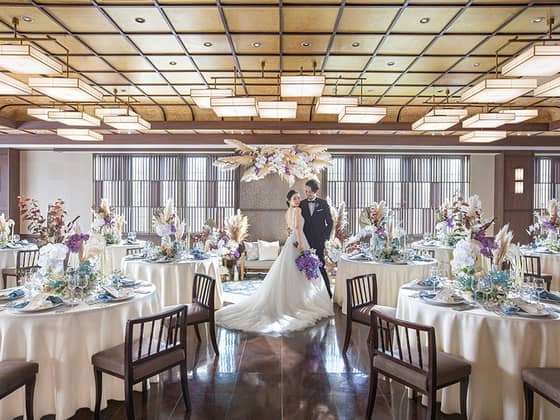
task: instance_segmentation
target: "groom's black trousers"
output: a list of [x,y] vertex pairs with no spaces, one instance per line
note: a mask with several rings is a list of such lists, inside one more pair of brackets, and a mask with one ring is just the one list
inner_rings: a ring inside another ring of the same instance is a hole
[[318,247],[314,250],[316,250],[316,254],[322,264],[322,266],[320,269],[321,274],[325,283],[326,288],[330,297],[331,298],[332,298],[332,294],[330,286],[330,281],[325,267],[326,267],[325,257],[324,252],[324,247]]

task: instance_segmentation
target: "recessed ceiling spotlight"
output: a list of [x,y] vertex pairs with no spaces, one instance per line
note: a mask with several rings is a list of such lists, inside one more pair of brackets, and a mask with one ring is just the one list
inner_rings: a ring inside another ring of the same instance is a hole
[[426,24],[426,23],[430,22],[430,17],[424,17],[422,18],[418,21],[422,24]]
[[178,63],[175,61],[171,61],[168,63],[172,66],[174,66]]
[[545,21],[545,18],[543,17],[537,17],[532,20],[533,23],[541,23]]
[[33,22],[33,19],[31,17],[27,16],[22,16],[21,19],[22,20],[29,23]]
[[479,67],[480,65],[480,63],[478,62],[474,63],[473,62],[473,67]]
[[311,46],[311,43],[306,41],[302,41],[304,42],[301,42],[301,46],[303,47],[307,47]]
[[385,64],[388,66],[394,66],[395,64],[395,62],[393,61],[389,61]]
[[211,47],[213,45],[212,42],[207,41],[203,43],[203,46],[206,47]]
[[258,48],[261,47],[262,44],[260,43],[262,42],[256,41],[251,44],[254,48]]
[[146,21],[145,18],[140,17],[136,17],[135,20],[135,22],[139,23],[140,24],[146,23],[144,22]]
[[354,42],[350,45],[352,45],[352,47],[356,48],[360,46],[360,42]]

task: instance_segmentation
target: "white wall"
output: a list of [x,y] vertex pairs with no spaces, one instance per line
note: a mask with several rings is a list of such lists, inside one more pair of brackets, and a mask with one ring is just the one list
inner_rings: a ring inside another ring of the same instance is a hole
[[[46,213],[47,205],[59,198],[64,199],[70,220],[79,215],[80,217],[78,222],[83,230],[88,230],[91,220],[91,211],[93,192],[92,165],[92,153],[70,153],[46,151],[22,151],[20,157],[20,195],[36,199],[40,203],[42,211]],[[26,223],[22,223],[22,232],[26,232]]]
[[[494,214],[495,182],[494,184],[495,172],[495,154],[473,154],[470,159],[471,163],[470,174],[471,178],[470,187],[470,195],[478,194],[481,200],[483,213],[486,218],[493,218]],[[493,227],[491,226],[488,233],[493,235]]]

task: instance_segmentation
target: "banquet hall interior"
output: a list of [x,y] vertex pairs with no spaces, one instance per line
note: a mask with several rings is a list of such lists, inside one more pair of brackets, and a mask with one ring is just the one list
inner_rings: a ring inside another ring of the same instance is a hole
[[[0,419],[197,419],[268,420],[400,419],[547,420],[560,418],[560,113],[560,1],[548,0],[0,0]],[[254,305],[254,316],[268,327],[232,328],[223,313],[263,296],[271,282],[279,282],[266,305]],[[283,322],[302,320],[311,303],[289,289],[295,280],[332,305],[332,314],[291,330]],[[282,278],[285,252],[297,254],[293,278]]]

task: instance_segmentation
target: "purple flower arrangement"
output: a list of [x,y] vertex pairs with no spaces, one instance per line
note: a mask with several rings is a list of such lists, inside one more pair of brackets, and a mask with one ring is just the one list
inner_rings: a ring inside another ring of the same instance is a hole
[[323,265],[313,250],[304,250],[296,259],[296,265],[299,271],[303,271],[309,281],[319,277],[319,268]]
[[81,233],[77,233],[68,237],[66,241],[66,244],[70,252],[75,253],[79,252],[80,248],[84,242],[88,240],[90,235]]

